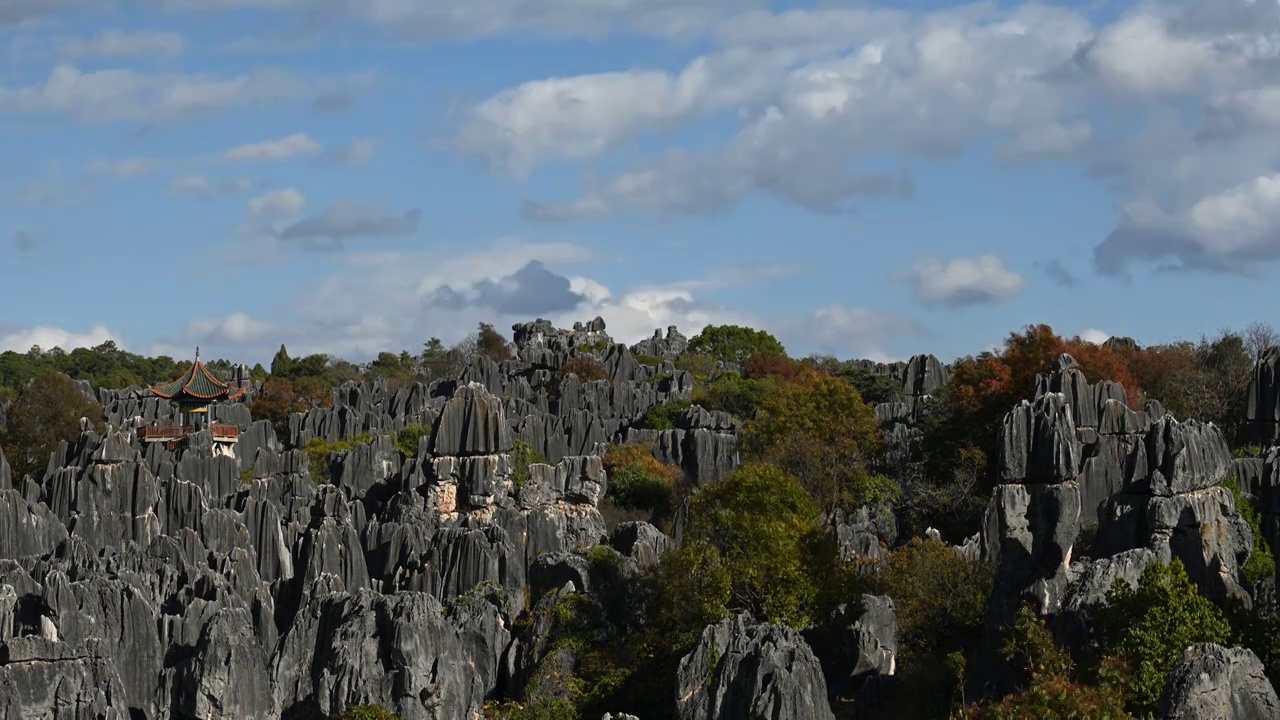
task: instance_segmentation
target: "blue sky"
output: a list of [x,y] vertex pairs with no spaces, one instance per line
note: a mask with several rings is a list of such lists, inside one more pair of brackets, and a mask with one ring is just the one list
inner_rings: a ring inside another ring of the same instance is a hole
[[0,349],[96,344],[107,338],[138,351],[266,360],[279,344],[361,360],[380,350],[416,349],[431,335],[455,342],[484,319],[500,326],[543,316],[565,325],[602,314],[616,339],[632,342],[674,323],[690,335],[706,323],[743,323],[772,330],[793,352],[890,359],[931,351],[947,359],[989,348],[1021,325],[1046,321],[1061,333],[1162,342],[1271,319],[1262,299],[1280,249],[1280,10],[1274,0],[1179,0],[1151,3],[748,2],[735,0],[480,0],[463,5],[432,0],[13,0],[0,8],[0,255],[10,270],[0,290]]

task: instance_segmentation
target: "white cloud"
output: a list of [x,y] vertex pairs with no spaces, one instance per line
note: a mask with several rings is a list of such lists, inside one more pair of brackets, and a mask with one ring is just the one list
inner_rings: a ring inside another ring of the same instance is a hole
[[1079,337],[1086,342],[1098,345],[1100,345],[1110,338],[1111,334],[1099,329],[1089,328],[1079,333]]
[[112,161],[100,159],[92,161],[89,166],[89,171],[93,173],[107,174],[122,178],[139,176],[150,172],[155,166],[155,160],[135,157]]
[[1120,274],[1134,261],[1171,261],[1179,268],[1203,267],[1249,273],[1256,272],[1256,261],[1280,259],[1280,174],[1267,174],[1202,197],[1180,210],[1168,211],[1163,206],[1147,201],[1136,201],[1125,206],[1119,226],[1094,252],[1095,266],[1104,273]]
[[1006,268],[1002,260],[993,254],[972,258],[951,258],[923,257],[914,263],[907,277],[913,287],[916,299],[925,304],[961,306],[1004,302],[1021,294],[1026,288],[1028,283],[1022,275]]
[[143,31],[134,33],[118,30],[104,30],[88,38],[72,38],[64,39],[58,43],[58,54],[70,59],[78,59],[82,58],[111,60],[138,57],[175,57],[183,54],[185,50],[185,43],[181,35],[175,32],[153,31]]
[[705,30],[716,20],[737,9],[760,4],[755,0],[609,0],[605,2],[585,2],[581,0],[474,0],[465,4],[422,0],[231,0],[163,0],[170,7],[202,10],[252,8],[299,14],[316,30],[344,31],[368,22],[394,36],[419,40],[440,40],[498,35],[519,31],[534,31],[557,36],[585,36],[603,38],[612,30],[629,30],[670,37],[687,38]]
[[238,146],[227,151],[223,156],[225,160],[236,162],[274,162],[318,154],[322,149],[321,143],[305,134],[299,133],[282,138]]
[[78,333],[54,326],[42,326],[16,331],[0,336],[0,352],[11,351],[25,353],[34,346],[47,350],[57,347],[67,351],[78,348],[91,348],[110,340],[115,341],[119,346],[124,347],[120,336],[106,326],[97,325],[84,332]]
[[254,183],[250,178],[235,178],[219,180],[214,180],[202,175],[188,175],[176,178],[169,187],[172,191],[181,194],[209,195],[218,194],[228,195],[247,192],[253,189]]
[[999,147],[998,152],[1001,157],[1008,160],[1032,160],[1058,158],[1068,156],[1085,146],[1093,137],[1093,130],[1089,123],[1078,120],[1063,124],[1055,121],[1040,127],[1027,128]]
[[222,318],[203,318],[192,321],[184,331],[184,337],[190,341],[206,343],[217,346],[254,344],[271,339],[272,335],[277,332],[275,326],[270,323],[254,319],[243,313],[237,312]]
[[125,69],[109,69],[85,72],[70,64],[58,64],[43,84],[0,88],[0,113],[64,114],[84,122],[169,122],[213,115],[237,107],[265,106],[288,101],[314,101],[329,94],[353,92],[368,85],[372,77],[366,73],[336,78],[306,78],[283,70],[258,70],[230,77],[168,73],[151,74]]
[[791,354],[797,354],[794,348],[804,346],[843,358],[856,358],[887,362],[904,359],[888,352],[885,346],[887,341],[897,338],[923,337],[924,331],[918,323],[898,314],[836,305],[817,308],[811,318],[789,324],[780,329],[779,335],[784,338]]
[[1150,13],[1151,6],[1146,6],[1102,30],[1084,56],[1088,64],[1111,86],[1123,92],[1159,94],[1174,94],[1186,92],[1201,84],[1243,68],[1218,54],[1212,43],[1200,38],[1176,37],[1170,33],[1163,18]]
[[212,191],[213,185],[209,179],[203,176],[195,175],[189,175],[175,179],[171,185],[171,188],[174,192],[188,194],[204,194]]
[[306,197],[294,187],[269,192],[249,201],[248,208],[250,217],[256,220],[271,219],[287,219],[296,218],[305,209],[307,202]]
[[[1008,12],[969,8],[927,15],[836,9],[791,12],[774,30],[759,22],[749,31],[741,27],[721,39],[752,43],[729,46],[692,62],[678,76],[644,71],[557,79],[550,85],[526,83],[480,103],[460,135],[462,147],[523,170],[543,160],[592,158],[641,133],[712,112],[745,106],[752,111],[742,129],[722,148],[696,154],[677,151],[616,176],[593,181],[581,197],[561,203],[532,203],[525,214],[536,219],[566,220],[629,209],[689,213],[725,208],[760,189],[822,213],[844,210],[849,199],[860,196],[908,197],[913,189],[908,177],[860,171],[859,160],[887,150],[926,158],[955,153],[991,132],[1010,136],[1023,152],[1065,152],[1084,139],[1084,121],[1070,116],[1080,91],[1048,79],[1092,34],[1088,20],[1068,10],[1026,4]],[[858,31],[840,37],[855,19],[863,22]]]
[[374,138],[358,138],[348,145],[335,150],[334,157],[341,162],[352,165],[365,165],[372,161],[377,153],[379,145],[378,140]]

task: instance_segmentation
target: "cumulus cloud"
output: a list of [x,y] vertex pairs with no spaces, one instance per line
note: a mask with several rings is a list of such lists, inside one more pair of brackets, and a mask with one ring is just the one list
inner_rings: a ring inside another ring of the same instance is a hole
[[[741,129],[719,147],[675,148],[603,176],[590,175],[580,193],[560,199],[530,198],[521,209],[526,220],[566,222],[630,211],[688,215],[725,209],[760,190],[818,212],[847,211],[858,198],[911,198],[910,175],[883,173],[885,153],[897,154],[903,168],[982,144],[1010,163],[1052,160],[1076,161],[1110,193],[1123,212],[1111,238],[1097,238],[1100,266],[1172,261],[1185,269],[1223,269],[1246,257],[1270,257],[1258,220],[1269,207],[1265,189],[1280,162],[1280,93],[1274,86],[1280,61],[1280,5],[1245,0],[1139,3],[1100,25],[1082,9],[1033,3],[1001,8],[987,3],[921,12],[831,6],[775,12],[742,12],[713,26],[711,51],[675,71],[642,68],[531,80],[495,93],[469,107],[455,138],[459,148],[518,178],[544,163],[601,159],[634,141],[694,122],[739,114]],[[1207,222],[1228,228],[1212,242],[1204,229]]]
[[256,220],[264,220],[296,217],[302,212],[307,203],[306,197],[294,187],[268,192],[249,201],[248,208],[249,216]]
[[1207,268],[1239,272],[1251,272],[1255,261],[1280,259],[1280,173],[1261,176],[1199,199],[1182,210],[1170,212],[1155,203],[1135,202],[1125,206],[1118,227],[1094,251],[1094,262],[1099,271],[1108,274],[1123,274],[1135,261],[1162,262],[1177,268]]
[[1077,277],[1066,268],[1061,261],[1055,259],[1043,264],[1041,268],[1045,274],[1052,282],[1061,287],[1072,287],[1078,285],[1080,281]]
[[184,38],[176,32],[158,31],[143,31],[131,33],[119,30],[105,30],[86,38],[66,38],[57,43],[57,53],[69,59],[87,59],[110,60],[138,57],[175,57],[183,54],[186,48]]
[[84,332],[78,333],[54,326],[41,326],[15,331],[0,336],[0,352],[11,351],[25,353],[34,346],[47,350],[57,347],[68,351],[77,348],[92,348],[111,339],[123,348],[123,343],[119,335],[103,325],[97,325]]
[[331,158],[341,163],[357,166],[365,165],[372,161],[377,153],[379,144],[376,138],[359,138],[347,145],[335,148],[331,154]]
[[163,0],[170,7],[202,10],[250,8],[294,14],[305,21],[307,27],[316,30],[343,31],[363,23],[376,27],[395,37],[419,40],[441,40],[499,35],[520,31],[534,31],[560,36],[570,35],[603,37],[613,30],[627,30],[673,37],[690,37],[705,30],[712,22],[734,10],[759,4],[754,0],[617,0],[585,3],[580,0],[478,0],[464,4],[405,0],[370,0],[335,2],[331,0]]
[[106,174],[121,178],[135,177],[148,173],[156,167],[156,161],[149,158],[134,157],[117,160],[107,160],[99,159],[91,162],[88,169],[91,173]]
[[918,301],[930,305],[963,306],[1000,303],[1020,295],[1027,287],[1027,280],[1016,272],[1007,269],[999,257],[991,255],[972,258],[949,258],[926,257],[916,260],[907,276]]
[[537,315],[566,312],[574,309],[584,300],[584,296],[572,290],[570,278],[552,272],[540,261],[532,260],[514,273],[497,279],[485,278],[466,288],[456,290],[450,285],[442,286],[431,301],[435,305],[456,310],[471,306],[487,308],[501,314],[517,314],[521,313]]
[[218,180],[214,180],[202,175],[188,175],[176,178],[169,187],[172,191],[179,194],[212,195],[218,194],[227,195],[247,192],[253,189],[253,181],[247,178],[237,178]]
[[237,107],[257,107],[292,101],[307,101],[331,92],[356,90],[367,86],[372,78],[366,73],[334,78],[308,78],[283,70],[256,70],[238,76],[222,77],[207,75],[167,73],[154,74],[125,69],[107,69],[87,72],[65,62],[53,68],[47,80],[40,84],[12,87],[0,86],[0,113],[63,114],[84,122],[169,122],[211,116]]
[[674,151],[657,161],[592,183],[581,197],[560,203],[527,205],[526,215],[539,220],[568,220],[628,209],[668,212],[696,212],[730,206],[758,189],[825,213],[843,209],[851,196],[909,197],[913,188],[905,173],[892,177],[858,168],[868,156],[888,150],[927,158],[959,152],[970,142],[993,132],[1013,137],[1010,153],[1047,155],[1068,152],[1087,137],[1082,120],[1069,116],[1077,93],[1068,85],[1051,85],[1046,76],[1092,36],[1088,20],[1065,9],[1026,5],[1008,12],[971,9],[920,16],[900,12],[835,9],[792,11],[774,27],[762,21],[745,23],[720,38],[728,45],[687,65],[679,74],[643,71],[532,82],[499,93],[475,106],[459,135],[459,146],[519,171],[546,160],[592,158],[643,132],[724,110],[748,108],[743,128],[723,147],[698,153]]
[[237,162],[278,162],[298,157],[318,154],[322,149],[322,144],[305,134],[299,133],[282,138],[237,146],[224,153],[223,158],[228,161]]
[[1100,345],[1113,336],[1108,333],[1099,329],[1089,328],[1079,333],[1079,337],[1086,342]]
[[277,330],[273,324],[255,319],[241,312],[237,312],[221,318],[202,318],[191,321],[183,333],[183,337],[190,342],[199,342],[216,346],[241,345],[250,345],[272,339]]
[[421,219],[421,210],[413,209],[397,214],[377,205],[342,201],[334,204],[320,214],[301,219],[278,232],[276,236],[279,240],[298,242],[305,249],[340,249],[344,241],[361,238],[394,238],[410,236],[417,232]]
[[886,351],[886,343],[892,339],[925,337],[926,332],[918,322],[899,314],[837,305],[818,308],[810,318],[785,324],[778,334],[785,339],[789,350],[799,347],[810,347],[816,351],[844,358],[859,358],[882,362],[904,359]]

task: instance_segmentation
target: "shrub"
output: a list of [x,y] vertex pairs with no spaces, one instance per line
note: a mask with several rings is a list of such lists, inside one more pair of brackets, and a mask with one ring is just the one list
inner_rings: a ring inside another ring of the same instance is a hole
[[691,500],[687,533],[692,540],[705,542],[718,551],[730,576],[734,607],[747,609],[760,619],[804,629],[814,617],[819,595],[818,586],[827,580],[828,570],[815,558],[816,538],[822,535],[818,525],[819,508],[797,480],[774,466],[762,463],[748,463],[741,466],[728,477],[699,491]]
[[682,400],[668,403],[652,405],[637,422],[637,427],[659,430],[669,430],[675,428],[674,419],[691,406],[691,402]]
[[786,350],[777,338],[767,332],[734,325],[706,326],[698,335],[689,340],[688,352],[706,354],[718,360],[730,363],[743,364],[753,355],[762,354],[786,356]]
[[664,517],[671,512],[678,483],[683,476],[678,467],[663,464],[653,456],[651,448],[638,444],[610,445],[603,458],[608,480],[606,497],[618,507],[648,510],[655,517]]
[[893,498],[893,482],[867,472],[868,461],[881,447],[880,433],[873,410],[863,402],[856,389],[844,381],[811,372],[804,377],[782,385],[764,399],[759,416],[743,429],[743,447],[752,457],[774,463],[800,480],[808,491],[825,507],[844,505],[856,506]]
[[65,375],[48,369],[38,375],[20,390],[7,413],[7,425],[4,429],[3,440],[4,453],[17,479],[27,474],[38,477],[48,463],[50,454],[56,450],[60,442],[79,440],[81,433],[80,418],[87,418],[97,430],[102,428],[103,409],[99,404],[85,397],[75,382]]
[[522,703],[514,701],[501,702],[491,701],[484,704],[482,711],[484,720],[576,720],[579,716],[577,709],[569,699],[562,698],[556,699],[543,698],[529,703]]
[[531,477],[530,465],[535,464],[545,463],[547,459],[532,446],[522,441],[516,440],[510,456],[512,465],[512,481],[517,492],[522,490]]
[[344,440],[331,443],[322,438],[313,438],[306,443],[303,448],[309,459],[310,474],[314,482],[325,484],[331,482],[329,458],[331,454],[349,451],[353,450],[356,446],[372,442],[372,437],[365,432],[351,440]]
[[922,655],[941,655],[962,645],[981,631],[985,618],[985,609],[993,582],[993,573],[985,563],[963,559],[952,547],[938,541],[917,538],[892,553],[884,578],[885,590],[894,600],[899,626],[899,645]]
[[1243,569],[1246,578],[1251,585],[1262,580],[1275,577],[1276,567],[1274,556],[1262,532],[1262,518],[1256,500],[1243,492],[1235,478],[1230,478],[1221,484],[1230,490],[1234,498],[1237,511],[1250,526],[1254,543],[1254,548]]
[[339,720],[400,720],[399,716],[395,715],[380,705],[370,705],[372,704],[352,707],[348,709],[341,715]]
[[636,354],[632,356],[637,362],[643,365],[654,367],[661,365],[664,359],[658,356],[643,354]]
[[1020,609],[1003,650],[1006,656],[1022,669],[1025,680],[1021,691],[1008,696],[991,706],[965,708],[959,716],[965,720],[1066,720],[1078,718],[1128,718],[1120,680],[1124,670],[1112,661],[1102,669],[1103,682],[1098,685],[1085,685],[1076,680],[1075,666],[1069,655],[1055,644],[1052,634],[1035,612],[1025,606]]
[[433,433],[433,428],[429,426],[417,425],[408,425],[397,433],[394,444],[396,448],[408,458],[415,457],[422,437],[430,437]]
[[599,361],[589,357],[580,356],[571,359],[563,364],[559,371],[559,375],[563,377],[574,375],[583,383],[608,379],[605,366]]
[[1154,711],[1169,672],[1184,648],[1199,642],[1227,643],[1232,631],[1221,611],[1199,593],[1189,578],[1180,560],[1175,559],[1170,565],[1152,561],[1143,571],[1135,589],[1117,577],[1107,597],[1107,605],[1098,612],[1099,626],[1103,632],[1106,648],[1129,663],[1134,675],[1125,688],[1130,710],[1140,715]]

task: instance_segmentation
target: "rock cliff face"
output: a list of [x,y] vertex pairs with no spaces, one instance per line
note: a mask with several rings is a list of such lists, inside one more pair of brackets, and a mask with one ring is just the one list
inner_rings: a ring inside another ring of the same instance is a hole
[[1212,718],[1230,718],[1234,720],[1258,720],[1280,717],[1280,700],[1265,673],[1263,664],[1251,650],[1237,648],[1229,649],[1216,644],[1202,643],[1188,648],[1170,674],[1160,705],[1160,717],[1169,720],[1208,720]]
[[[40,477],[15,478],[0,454],[0,718],[211,718],[333,716],[356,704],[380,704],[406,719],[479,717],[482,703],[510,684],[511,623],[532,597],[570,582],[588,593],[591,573],[582,552],[611,542],[629,568],[655,563],[671,540],[647,523],[624,523],[610,536],[598,507],[609,485],[600,455],[607,442],[653,441],[655,456],[684,468],[695,483],[713,482],[737,466],[737,426],[728,417],[693,407],[680,414],[674,430],[645,432],[636,424],[653,405],[689,400],[693,380],[670,363],[688,342],[674,328],[632,349],[611,344],[601,319],[562,332],[541,321],[516,327],[513,359],[498,363],[480,358],[455,379],[391,390],[382,382],[343,385],[333,392],[333,406],[295,414],[281,439],[268,421],[254,422],[245,404],[220,406],[214,419],[242,427],[234,453],[220,452],[205,432],[174,450],[138,441],[137,427],[174,421],[173,411],[138,388],[99,392],[109,429],[59,446]],[[588,383],[558,372],[565,362],[588,353],[603,364],[609,379]],[[373,440],[319,459],[299,449],[312,439],[350,440],[367,433]],[[427,428],[410,457],[397,450],[391,434],[410,426]],[[531,445],[546,462],[517,467],[516,442]],[[327,473],[315,476],[312,462],[325,462]]]
[[772,720],[776,718],[811,718],[815,720],[835,720],[828,701],[826,683],[819,662],[803,639],[794,630],[770,624],[753,624],[743,616],[735,616],[705,629],[696,648],[680,662],[676,702],[680,720]]
[[[1202,594],[1219,603],[1232,596],[1249,604],[1242,569],[1253,549],[1251,530],[1237,511],[1231,491],[1219,485],[1237,467],[1218,428],[1193,420],[1179,421],[1167,415],[1157,403],[1149,402],[1141,413],[1128,408],[1123,387],[1110,382],[1089,383],[1072,357],[1065,355],[1037,381],[1035,400],[1022,402],[1005,417],[1000,439],[999,469],[1002,483],[993,492],[980,542],[981,555],[996,568],[995,585],[988,606],[987,629],[1007,623],[1020,605],[1028,602],[1042,614],[1053,617],[1062,637],[1078,639],[1087,633],[1090,614],[1117,576],[1134,583],[1148,562],[1181,560]],[[990,636],[983,660],[971,678],[974,692],[1008,689],[1006,670],[996,651],[997,636]],[[1087,557],[1077,557],[1075,545],[1083,530],[1095,524],[1098,532]]]

